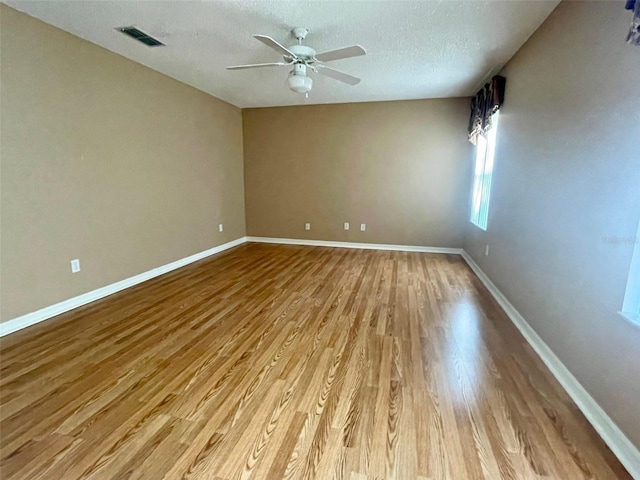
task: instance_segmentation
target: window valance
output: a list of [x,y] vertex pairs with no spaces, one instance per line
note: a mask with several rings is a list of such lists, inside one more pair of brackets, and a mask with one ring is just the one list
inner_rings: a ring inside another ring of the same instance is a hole
[[627,0],[625,8],[633,11],[633,15],[632,24],[626,39],[629,44],[640,46],[640,0]]
[[471,100],[471,109],[468,130],[469,140],[475,145],[477,135],[486,135],[491,127],[491,116],[499,110],[504,100],[506,78],[496,74]]

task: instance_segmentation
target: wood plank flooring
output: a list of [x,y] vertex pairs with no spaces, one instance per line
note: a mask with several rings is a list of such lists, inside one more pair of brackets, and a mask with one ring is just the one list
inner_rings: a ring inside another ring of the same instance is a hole
[[1,339],[0,470],[2,479],[345,479],[349,480],[506,479],[625,479],[629,476],[459,256],[310,247],[247,244]]

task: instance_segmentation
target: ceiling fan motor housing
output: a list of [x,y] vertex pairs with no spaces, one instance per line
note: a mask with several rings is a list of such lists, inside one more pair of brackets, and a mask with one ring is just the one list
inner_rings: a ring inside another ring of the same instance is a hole
[[[286,48],[296,55],[300,60],[305,61],[310,61],[316,56],[316,51],[312,48],[307,46],[301,45],[293,45]],[[290,57],[284,56],[285,61],[289,61],[293,60]]]

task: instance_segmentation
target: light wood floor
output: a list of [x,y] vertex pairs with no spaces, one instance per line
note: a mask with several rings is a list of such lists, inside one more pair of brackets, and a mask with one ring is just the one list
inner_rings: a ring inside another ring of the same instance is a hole
[[1,340],[1,478],[6,479],[333,479],[560,479],[565,480],[630,478],[463,261],[457,256],[307,247],[247,244],[7,337]]

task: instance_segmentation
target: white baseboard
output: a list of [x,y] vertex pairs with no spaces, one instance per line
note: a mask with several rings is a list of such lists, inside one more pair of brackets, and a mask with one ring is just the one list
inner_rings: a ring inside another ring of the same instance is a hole
[[0,324],[0,337],[4,336],[48,319],[130,287],[207,257],[221,252],[246,242],[246,237],[242,237],[232,241],[181,259],[100,288],[63,301],[36,311],[21,316]]
[[267,243],[296,245],[311,246],[317,246],[343,248],[382,250],[430,253],[461,254],[463,249],[459,248],[431,247],[386,244],[364,243],[345,242],[316,240],[296,239],[265,237],[250,237],[246,237],[248,242]]
[[464,259],[502,308],[527,341],[539,356],[581,411],[634,479],[640,480],[640,451],[626,436],[584,388],[561,361],[508,300],[464,249],[461,254]]

